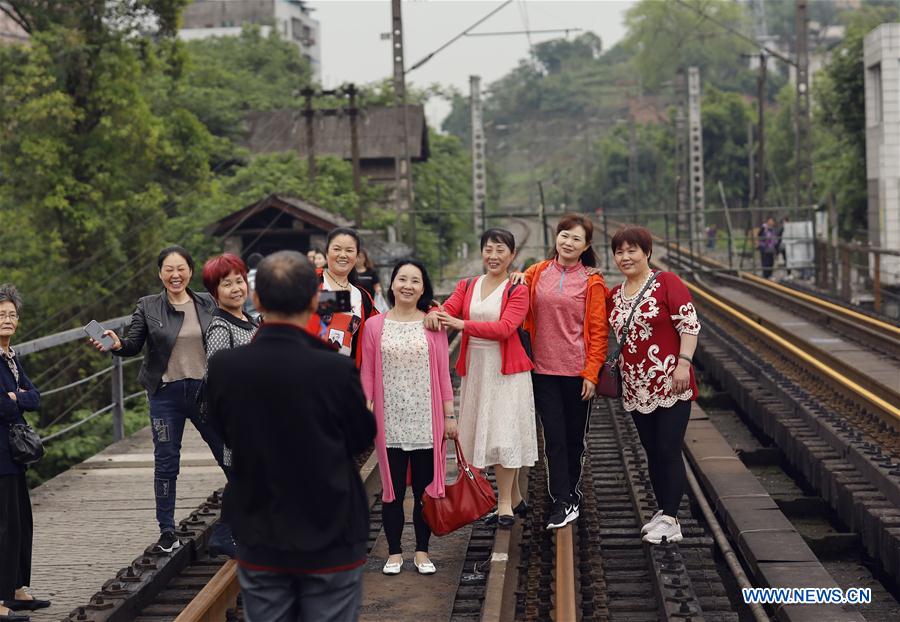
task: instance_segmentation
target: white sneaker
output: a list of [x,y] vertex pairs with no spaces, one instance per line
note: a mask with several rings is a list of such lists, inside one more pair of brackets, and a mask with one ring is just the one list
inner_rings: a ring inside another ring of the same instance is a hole
[[650,521],[643,525],[641,529],[641,533],[646,534],[655,527],[663,516],[663,510],[658,510],[653,516]]
[[420,574],[427,575],[433,574],[437,571],[434,565],[430,560],[430,559],[420,564],[421,563],[416,562],[414,557],[414,564]]
[[676,518],[665,515],[663,515],[655,527],[643,536],[643,541],[653,544],[659,544],[664,540],[670,543],[680,542],[683,538],[680,525]]
[[396,575],[400,573],[402,569],[403,561],[402,559],[398,562],[391,563],[389,559],[383,567],[382,572],[387,575]]

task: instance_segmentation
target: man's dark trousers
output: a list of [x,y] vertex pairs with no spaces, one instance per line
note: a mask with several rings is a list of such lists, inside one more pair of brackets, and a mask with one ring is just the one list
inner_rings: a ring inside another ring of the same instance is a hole
[[292,574],[255,570],[239,567],[239,577],[241,586],[245,621],[250,622],[343,622],[356,620],[362,597],[362,575],[364,564],[353,569],[325,574]]

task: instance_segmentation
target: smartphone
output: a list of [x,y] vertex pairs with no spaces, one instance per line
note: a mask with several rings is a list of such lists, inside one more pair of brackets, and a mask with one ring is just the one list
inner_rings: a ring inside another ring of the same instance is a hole
[[320,290],[317,312],[319,316],[327,316],[336,313],[347,313],[352,311],[350,291],[334,291]]
[[100,323],[95,320],[93,320],[83,328],[86,335],[98,342],[102,345],[105,351],[109,351],[115,343],[114,337],[104,334],[105,328]]

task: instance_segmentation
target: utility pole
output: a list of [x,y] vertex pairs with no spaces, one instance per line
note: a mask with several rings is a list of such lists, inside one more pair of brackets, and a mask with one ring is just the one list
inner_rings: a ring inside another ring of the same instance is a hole
[[412,248],[415,252],[416,240],[416,220],[413,202],[414,202],[409,144],[408,115],[406,103],[405,72],[403,42],[403,26],[400,0],[392,0],[392,53],[393,75],[396,105],[401,108],[403,125],[401,136],[402,143],[395,161],[395,176],[400,182],[397,187],[396,200],[398,215],[404,212],[410,212],[410,228]]
[[683,68],[678,68],[675,84],[676,92],[676,124],[675,129],[676,137],[676,169],[675,174],[677,182],[676,187],[676,245],[681,243],[680,237],[681,231],[689,231],[689,225],[687,215],[688,204],[687,195],[687,154],[685,142],[686,128],[686,76]]
[[357,196],[356,226],[361,229],[363,222],[363,207],[360,164],[359,142],[358,135],[358,117],[357,98],[358,90],[352,82],[344,88],[344,92],[349,96],[349,107],[348,111],[349,115],[351,135],[351,157],[353,172],[353,179],[354,191]]
[[629,139],[628,146],[629,150],[628,163],[628,178],[629,200],[632,222],[637,222],[637,216],[639,208],[638,185],[638,155],[636,125],[633,114],[629,113]]
[[691,221],[690,232],[692,249],[699,240],[705,229],[705,193],[704,164],[702,134],[701,101],[701,93],[699,67],[689,67],[688,74],[689,122],[689,139],[690,199]]
[[480,95],[480,76],[470,75],[470,111],[472,166],[473,229],[476,236],[486,225],[483,216],[479,227],[479,214],[484,212],[486,197],[485,135],[483,125],[483,113]]
[[312,88],[307,87],[300,91],[305,100],[303,115],[305,118],[305,124],[308,178],[311,185],[314,181],[316,176],[315,147],[314,128],[313,124],[314,120],[313,99],[315,92]]
[[795,147],[797,163],[795,205],[813,205],[811,142],[808,63],[808,27],[807,0],[797,0],[795,16],[796,42],[796,118]]
[[767,54],[763,50],[759,54],[759,74],[757,80],[757,105],[758,111],[757,134],[757,154],[755,174],[755,197],[757,207],[764,207],[765,201],[765,106],[767,71]]

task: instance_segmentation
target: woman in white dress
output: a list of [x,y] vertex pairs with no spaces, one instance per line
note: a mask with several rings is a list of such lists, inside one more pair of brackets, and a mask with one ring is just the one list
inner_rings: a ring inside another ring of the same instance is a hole
[[518,486],[518,468],[533,465],[537,459],[535,412],[530,371],[533,365],[521,341],[518,330],[527,314],[529,299],[528,287],[511,285],[508,276],[509,268],[515,257],[515,237],[505,229],[490,229],[482,235],[481,246],[486,274],[460,281],[454,292],[442,307],[427,316],[426,327],[433,329],[439,327],[463,331],[456,371],[462,379],[459,416],[459,440],[468,461],[479,468],[494,467],[498,491],[498,524],[506,529],[514,524],[516,515],[524,515],[527,509]]

